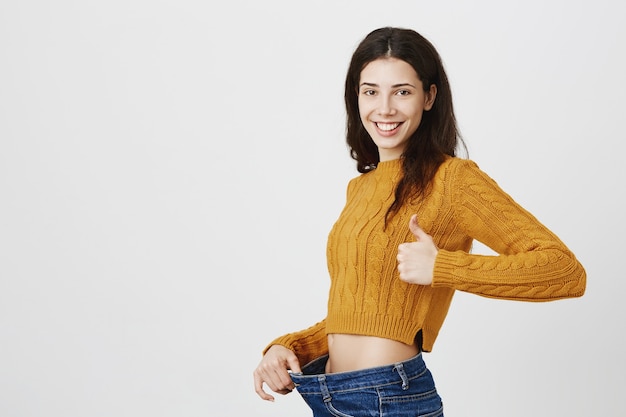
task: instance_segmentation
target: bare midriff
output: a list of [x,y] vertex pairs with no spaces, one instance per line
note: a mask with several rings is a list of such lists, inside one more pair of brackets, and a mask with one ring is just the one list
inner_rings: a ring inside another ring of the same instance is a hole
[[419,353],[419,349],[415,344],[410,345],[397,341],[389,339],[371,336],[344,334],[328,334],[329,357],[326,366],[326,373],[334,373],[351,371],[386,365],[406,360],[415,356]]

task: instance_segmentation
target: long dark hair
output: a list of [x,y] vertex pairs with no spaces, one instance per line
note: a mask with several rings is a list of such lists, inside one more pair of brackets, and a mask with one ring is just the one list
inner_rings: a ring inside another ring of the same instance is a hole
[[380,160],[377,147],[365,129],[360,118],[358,104],[358,89],[361,72],[367,64],[380,58],[395,58],[405,61],[413,67],[422,83],[425,93],[434,84],[438,90],[432,109],[424,112],[420,125],[414,134],[410,137],[402,156],[403,176],[395,191],[395,200],[389,208],[386,217],[396,212],[407,199],[424,197],[439,166],[449,156],[455,156],[458,145],[467,150],[460,135],[454,113],[450,86],[440,57],[434,46],[420,34],[409,29],[386,27],[372,31],[360,43],[353,54],[346,77],[344,97],[347,115],[346,130],[346,137],[351,157],[357,161],[357,170],[362,173],[375,169]]

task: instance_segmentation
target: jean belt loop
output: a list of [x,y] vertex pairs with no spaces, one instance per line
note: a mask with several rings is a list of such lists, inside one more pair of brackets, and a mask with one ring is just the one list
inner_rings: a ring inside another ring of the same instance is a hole
[[399,375],[402,380],[402,389],[406,391],[409,387],[409,381],[403,365],[402,363],[399,363],[395,365],[393,369],[398,372]]
[[318,381],[320,385],[320,389],[323,397],[323,401],[326,402],[330,402],[331,400],[331,396],[326,383],[326,379],[325,375],[319,375],[318,377]]

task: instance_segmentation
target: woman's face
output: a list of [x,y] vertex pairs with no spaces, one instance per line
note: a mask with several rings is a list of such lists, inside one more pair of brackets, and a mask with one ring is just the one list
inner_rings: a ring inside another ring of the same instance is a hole
[[430,86],[429,91],[425,92],[421,81],[412,66],[406,62],[395,58],[381,58],[367,64],[361,72],[358,91],[358,104],[361,121],[378,148],[380,161],[392,160],[401,157],[410,137],[417,129],[422,119],[423,112],[431,109],[436,95],[436,85]]

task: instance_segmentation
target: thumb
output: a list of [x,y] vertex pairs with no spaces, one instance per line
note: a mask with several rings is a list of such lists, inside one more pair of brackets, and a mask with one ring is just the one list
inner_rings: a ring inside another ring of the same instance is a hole
[[427,237],[428,237],[428,235],[419,225],[417,220],[417,216],[415,213],[411,218],[409,222],[409,228],[415,237],[417,241],[419,241]]
[[288,366],[291,371],[295,373],[301,373],[302,371],[301,372],[300,364],[298,358],[294,355],[288,358],[287,363],[288,361]]

